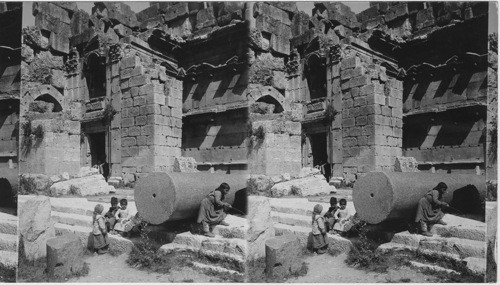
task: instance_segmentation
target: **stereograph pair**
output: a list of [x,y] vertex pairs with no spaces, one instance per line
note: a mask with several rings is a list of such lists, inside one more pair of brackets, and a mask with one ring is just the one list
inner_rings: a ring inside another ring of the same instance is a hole
[[428,283],[455,282],[496,282],[497,233],[497,39],[498,21],[497,2],[0,2],[0,282],[247,282],[354,283],[395,282]]

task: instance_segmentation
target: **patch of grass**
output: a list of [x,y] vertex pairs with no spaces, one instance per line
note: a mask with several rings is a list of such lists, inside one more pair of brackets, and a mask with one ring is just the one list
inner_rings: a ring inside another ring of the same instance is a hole
[[138,269],[165,274],[170,272],[171,269],[177,266],[192,266],[191,259],[193,257],[183,254],[165,254],[159,251],[160,245],[149,237],[149,231],[147,225],[146,225],[141,233],[141,237],[134,245],[128,257],[126,262],[131,266]]
[[79,188],[74,185],[70,185],[70,188],[68,192],[69,195],[80,195],[80,193]]
[[349,252],[347,258],[345,262],[349,265],[352,266],[369,271],[373,271],[383,273],[387,272],[390,265],[388,261],[389,261],[386,255],[382,253],[377,251],[378,244],[371,240],[366,237],[365,235],[361,234],[359,239],[353,242],[353,246]]
[[0,283],[15,283],[16,281],[16,269],[14,268],[9,268],[4,266],[0,264]]
[[[417,261],[425,264],[434,265],[453,270],[460,274],[447,273],[430,269],[417,269],[423,273],[438,278],[440,282],[465,283],[471,283],[484,282],[484,276],[473,272],[466,266],[466,262],[454,259],[443,255],[423,253],[419,251],[403,250],[383,252],[377,251],[378,243],[368,238],[362,233],[359,239],[353,242],[353,246],[345,262],[349,265],[368,271],[386,273],[390,269],[397,269],[403,266],[411,267],[410,261]],[[402,279],[394,282],[403,283],[410,282],[410,280]]]
[[192,279],[184,279],[180,282],[185,283],[194,283],[194,280]]

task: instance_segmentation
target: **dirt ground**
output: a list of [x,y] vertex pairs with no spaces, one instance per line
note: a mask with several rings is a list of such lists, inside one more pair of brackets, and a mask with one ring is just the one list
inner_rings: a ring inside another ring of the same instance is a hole
[[395,269],[391,269],[386,273],[367,272],[348,266],[345,262],[347,255],[343,254],[334,257],[328,254],[318,255],[314,254],[307,257],[305,260],[308,265],[308,272],[306,276],[297,277],[288,279],[287,282],[294,283],[384,283],[391,282],[404,283],[408,282],[415,283],[429,283],[436,282],[439,280],[432,276],[421,273],[414,269],[407,267],[403,267]]
[[72,282],[99,283],[104,282],[108,283],[115,282],[133,282],[140,283],[173,282],[194,282],[198,283],[205,282],[223,282],[215,276],[206,275],[188,266],[178,270],[173,270],[168,274],[162,274],[140,270],[130,267],[126,262],[127,254],[123,254],[118,256],[111,256],[110,254],[100,255],[95,254],[91,256],[86,256],[86,261],[89,265],[89,275],[81,277],[68,279],[68,282]]

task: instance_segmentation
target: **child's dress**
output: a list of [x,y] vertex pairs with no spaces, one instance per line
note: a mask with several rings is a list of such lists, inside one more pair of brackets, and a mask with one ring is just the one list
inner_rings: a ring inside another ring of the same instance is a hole
[[107,238],[107,232],[104,217],[101,215],[96,215],[96,217],[93,223],[93,246],[95,250],[103,249],[109,245]]
[[116,222],[116,220],[115,215],[119,208],[120,207],[116,206],[114,207],[110,207],[109,211],[105,214],[105,220],[108,231],[110,231],[113,229]]
[[334,215],[339,208],[338,206],[333,206],[335,207],[329,207],[328,211],[326,212],[324,216],[325,220],[325,225],[327,233],[328,232],[333,229],[333,226],[337,221]]
[[343,209],[339,209],[335,212],[334,216],[337,221],[333,227],[333,229],[339,231],[343,232],[348,230],[350,227],[351,223],[349,223],[350,218],[351,216],[347,208]]
[[324,218],[320,215],[316,215],[314,218],[312,225],[313,247],[313,249],[321,249],[327,246],[326,239],[325,240],[326,231],[324,222]]
[[120,209],[116,212],[115,219],[116,217],[116,222],[114,228],[114,230],[122,232],[126,231],[125,230],[125,226],[127,222],[128,222],[130,218],[130,214],[129,209],[122,210],[124,209]]

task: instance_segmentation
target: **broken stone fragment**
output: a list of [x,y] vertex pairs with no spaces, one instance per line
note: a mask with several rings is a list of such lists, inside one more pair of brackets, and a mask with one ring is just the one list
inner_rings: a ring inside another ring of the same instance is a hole
[[287,235],[279,236],[269,239],[265,242],[266,260],[266,274],[267,278],[277,278],[287,276],[290,274],[298,273],[302,266],[302,261],[300,257],[302,254],[303,247],[301,245],[300,240],[297,236],[290,234]]
[[78,236],[72,233],[68,233],[63,235],[48,239],[46,244],[47,252],[47,275],[53,277],[65,277],[80,273],[84,266],[84,249]]
[[249,225],[246,237],[248,244],[248,253],[247,260],[255,260],[265,256],[265,241],[275,236],[274,222],[271,216],[271,206],[268,198],[261,196],[248,196],[248,212],[246,216]]
[[54,224],[51,219],[51,206],[49,197],[40,195],[40,196],[18,196],[19,233],[20,239],[23,244],[24,253],[19,253],[24,255],[27,259],[32,261],[42,258],[46,256],[46,244],[47,240],[55,236]]

